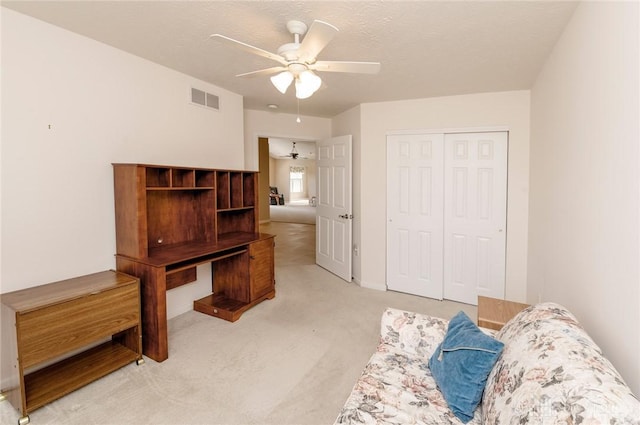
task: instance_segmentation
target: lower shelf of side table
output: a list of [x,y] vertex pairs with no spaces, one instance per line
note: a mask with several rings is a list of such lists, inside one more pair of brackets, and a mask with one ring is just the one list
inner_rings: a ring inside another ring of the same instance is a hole
[[80,388],[140,358],[139,354],[115,341],[109,341],[49,366],[25,375],[24,379],[27,411],[30,412]]

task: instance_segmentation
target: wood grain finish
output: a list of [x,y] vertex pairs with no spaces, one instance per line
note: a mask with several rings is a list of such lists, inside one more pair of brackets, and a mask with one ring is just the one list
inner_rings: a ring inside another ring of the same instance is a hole
[[155,267],[116,255],[116,265],[119,270],[138,277],[140,281],[140,286],[142,301],[141,311],[143,353],[154,360],[160,362],[168,359],[168,349],[166,301],[166,272],[164,267]]
[[274,257],[274,237],[269,237],[253,243],[249,246],[250,270],[249,274],[251,281],[250,287],[251,299],[256,299],[274,290],[275,284]]
[[1,303],[16,311],[20,311],[23,314],[33,310],[38,310],[56,304],[84,297],[88,295],[121,286],[131,284],[136,279],[128,275],[111,271],[105,271],[97,273],[24,289],[0,295]]
[[212,283],[213,294],[198,300],[194,301],[194,310],[230,321],[237,321],[246,310],[267,299],[275,298],[274,247],[274,235],[261,234],[259,239],[249,244],[248,251],[235,256],[226,258],[222,261],[213,263],[215,279]]
[[483,327],[488,329],[499,330],[512,318],[521,311],[530,305],[504,300],[481,296],[478,296],[478,320],[477,318],[478,326]]
[[195,266],[190,266],[185,269],[175,270],[170,271],[172,272],[167,272],[166,280],[166,284],[167,290],[170,290],[176,288],[185,284],[193,282],[197,280],[197,270]]
[[[146,178],[145,169],[133,166],[114,167],[114,191],[119,195],[115,197],[116,241],[116,249],[118,253],[136,258],[147,256],[148,249],[147,236],[147,224],[146,220],[147,214],[145,198]],[[133,210],[136,214],[130,214]]]
[[234,322],[238,320],[243,313],[255,305],[265,300],[275,298],[275,291],[272,291],[248,303],[243,302],[229,298],[222,294],[212,294],[201,299],[194,301],[194,310],[229,321]]
[[140,358],[135,352],[120,344],[112,341],[108,341],[77,356],[72,357],[30,374],[25,377],[25,387],[29,389],[26,402],[28,413],[96,380]]
[[137,325],[139,321],[139,310],[138,287],[133,285],[129,285],[115,290],[109,290],[96,293],[90,293],[85,297],[22,314],[17,322],[18,332],[21,336],[19,340],[19,350],[21,354],[22,367],[27,368],[89,344],[102,338],[108,337],[121,331]]
[[148,248],[150,249],[189,242],[213,242],[214,198],[213,190],[156,190],[147,192],[147,216]]
[[212,263],[214,280],[212,280],[212,292],[215,294],[223,295],[230,299],[238,301],[242,303],[249,303],[251,299],[249,287],[249,253],[245,250],[237,255]]
[[[2,346],[2,366],[3,384],[7,385],[2,391],[13,406],[26,416],[32,411],[85,385],[131,362],[142,358],[139,279],[122,273],[113,271],[106,271],[1,295],[3,341]],[[69,358],[69,352],[78,352]]]
[[258,173],[249,171],[223,170],[140,164],[113,164],[117,246],[116,263],[118,270],[139,277],[141,282],[142,307],[143,348],[145,354],[158,362],[168,358],[166,303],[166,291],[196,281],[196,266],[210,262],[213,268],[212,295],[194,302],[194,308],[199,311],[229,320],[237,320],[242,312],[261,301],[275,296],[274,281],[273,235],[259,234],[258,207]]

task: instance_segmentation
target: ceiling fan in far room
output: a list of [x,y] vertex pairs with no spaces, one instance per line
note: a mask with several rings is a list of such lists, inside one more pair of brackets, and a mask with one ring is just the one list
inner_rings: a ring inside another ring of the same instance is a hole
[[[315,20],[309,29],[306,24],[300,21],[292,20],[287,23],[287,29],[294,37],[294,42],[285,44],[279,47],[276,54],[220,34],[212,34],[210,38],[243,50],[278,62],[281,65],[236,75],[240,77],[251,77],[275,74],[271,78],[271,82],[283,95],[295,80],[296,97],[301,100],[309,97],[318,90],[322,83],[321,78],[313,72],[329,72],[375,74],[379,72],[381,66],[379,62],[329,61],[318,61],[317,56],[335,36],[338,31],[336,27],[323,21]],[[301,35],[305,38],[300,41]]]
[[292,142],[292,149],[290,153],[286,155],[280,155],[281,158],[290,158],[294,160],[299,159],[309,159],[308,157],[302,156],[297,152],[296,147],[296,142]]

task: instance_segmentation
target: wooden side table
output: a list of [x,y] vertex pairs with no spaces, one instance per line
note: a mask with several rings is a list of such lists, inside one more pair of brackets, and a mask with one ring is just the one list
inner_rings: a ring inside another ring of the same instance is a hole
[[478,316],[477,321],[479,327],[483,327],[488,329],[499,330],[512,318],[518,313],[530,305],[522,303],[481,296],[478,296]]
[[29,413],[134,361],[139,364],[143,361],[141,344],[139,279],[119,272],[106,271],[6,293],[0,296],[0,309],[2,317],[2,344],[0,369],[3,377],[2,395],[23,415],[19,420],[20,425],[29,423]]

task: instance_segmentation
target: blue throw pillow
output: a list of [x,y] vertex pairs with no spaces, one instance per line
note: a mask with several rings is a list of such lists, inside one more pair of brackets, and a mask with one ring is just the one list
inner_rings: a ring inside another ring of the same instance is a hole
[[430,370],[439,388],[453,413],[465,424],[473,418],[474,412],[480,402],[487,378],[504,347],[503,343],[483,333],[469,318],[464,312],[460,311],[449,323],[447,333],[443,341],[437,348],[429,361]]

